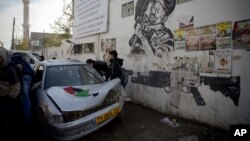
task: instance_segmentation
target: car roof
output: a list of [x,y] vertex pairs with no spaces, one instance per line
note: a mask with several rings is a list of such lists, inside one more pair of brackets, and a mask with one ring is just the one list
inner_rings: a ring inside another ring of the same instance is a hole
[[53,60],[46,60],[39,63],[46,65],[44,66],[53,66],[68,65],[82,65],[87,63],[83,63],[78,60],[74,59],[57,59]]
[[29,51],[17,50],[10,50],[11,52],[18,53],[18,52],[21,53],[32,53]]
[[33,54],[33,52],[20,50],[10,50],[10,52],[14,54],[15,53],[22,53],[26,54],[30,57],[35,61],[38,62],[39,61]]

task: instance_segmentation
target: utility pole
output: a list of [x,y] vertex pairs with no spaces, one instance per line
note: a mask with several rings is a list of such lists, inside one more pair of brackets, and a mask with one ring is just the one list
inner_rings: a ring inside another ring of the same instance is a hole
[[45,56],[45,30],[43,30],[43,43],[42,52],[42,56],[46,57]]
[[15,18],[14,16],[13,22],[13,26],[12,35],[12,39],[11,50],[15,49],[14,48],[14,32],[15,22]]

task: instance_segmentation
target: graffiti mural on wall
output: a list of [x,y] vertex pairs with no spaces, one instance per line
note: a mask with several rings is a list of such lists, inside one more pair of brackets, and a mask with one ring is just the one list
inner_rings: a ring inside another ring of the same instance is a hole
[[205,106],[206,104],[198,89],[201,85],[208,85],[211,90],[216,92],[218,91],[224,95],[226,97],[228,97],[233,101],[234,105],[238,106],[239,99],[240,95],[240,77],[238,76],[231,76],[230,78],[220,77],[205,76],[201,76],[197,73],[180,71],[174,71],[170,72],[164,71],[149,71],[148,75],[143,74],[145,73],[137,72],[137,77],[131,77],[131,82],[148,86],[159,88],[163,88],[166,93],[171,93],[170,104],[175,107],[177,108],[179,107],[180,95],[182,93],[192,94],[192,95],[197,106]]
[[132,49],[131,53],[134,54],[144,54],[148,55],[152,54],[158,57],[168,56],[171,51],[173,51],[174,45],[172,32],[164,25],[168,18],[175,8],[176,2],[176,0],[138,0],[136,4],[135,11],[135,22],[136,22],[134,26],[135,32],[132,36],[129,42],[129,44]]

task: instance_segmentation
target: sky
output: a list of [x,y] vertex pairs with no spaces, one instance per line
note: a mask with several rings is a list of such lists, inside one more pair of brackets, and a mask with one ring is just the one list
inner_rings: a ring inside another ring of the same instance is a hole
[[[54,23],[54,22],[57,17],[61,17],[63,13],[63,1],[65,0],[30,0],[29,9],[29,15],[30,33],[33,32],[52,32],[49,25]],[[14,38],[22,38],[23,34],[23,30],[22,26],[23,22],[23,5],[22,0],[1,0],[0,3],[0,17],[1,21],[0,28],[0,41],[4,43],[4,47],[8,49],[10,49],[11,44],[12,32],[13,19],[15,16],[15,31]]]

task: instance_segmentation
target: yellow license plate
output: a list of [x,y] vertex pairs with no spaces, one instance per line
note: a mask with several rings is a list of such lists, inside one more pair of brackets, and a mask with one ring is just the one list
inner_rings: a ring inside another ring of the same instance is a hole
[[121,112],[121,108],[116,108],[112,110],[96,118],[95,121],[97,124],[102,122],[112,117],[117,115],[117,114]]

